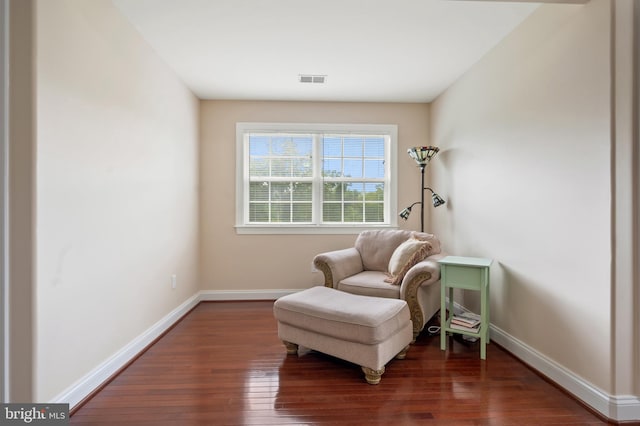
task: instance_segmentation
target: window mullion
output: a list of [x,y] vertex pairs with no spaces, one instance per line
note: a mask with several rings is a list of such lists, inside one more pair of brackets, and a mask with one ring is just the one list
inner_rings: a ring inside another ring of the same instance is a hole
[[314,225],[320,225],[322,221],[323,185],[323,178],[322,173],[323,169],[322,158],[322,134],[315,133],[313,137],[313,156],[312,160],[313,164],[313,182],[312,189],[313,193],[312,198],[312,221]]
[[[383,196],[383,219],[386,223],[390,221],[392,209],[391,204],[391,193],[392,161],[391,159],[393,154],[391,140],[390,136],[385,136],[384,140],[385,146],[385,153],[387,153],[385,157],[384,166],[384,176],[383,183],[384,187]],[[393,211],[395,212],[395,208]]]
[[243,135],[243,143],[244,147],[242,156],[244,157],[243,164],[243,200],[244,210],[243,215],[245,223],[249,223],[250,219],[250,164],[249,141],[249,134],[247,133]]
[[345,193],[346,189],[345,172],[345,135],[340,135],[341,143],[341,177],[340,175],[341,181],[341,192],[340,190],[341,196],[340,206],[341,222],[344,223],[345,221]]

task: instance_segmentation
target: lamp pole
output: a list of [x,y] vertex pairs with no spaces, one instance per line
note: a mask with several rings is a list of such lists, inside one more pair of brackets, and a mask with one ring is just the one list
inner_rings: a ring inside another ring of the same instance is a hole
[[424,184],[425,176],[425,170],[426,164],[422,164],[420,165],[421,171],[421,232],[424,232],[424,188],[425,182]]

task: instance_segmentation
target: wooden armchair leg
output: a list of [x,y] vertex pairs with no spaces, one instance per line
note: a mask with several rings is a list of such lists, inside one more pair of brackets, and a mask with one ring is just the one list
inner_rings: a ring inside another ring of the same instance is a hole
[[298,345],[294,343],[282,340],[286,348],[287,352],[287,354],[297,354],[298,350]]
[[398,359],[402,360],[405,359],[407,353],[410,347],[408,344],[402,351],[397,354],[395,358]]
[[362,370],[365,374],[365,378],[368,384],[376,385],[380,383],[382,374],[385,372],[385,367],[383,367],[379,370],[375,370],[368,367],[361,366]]

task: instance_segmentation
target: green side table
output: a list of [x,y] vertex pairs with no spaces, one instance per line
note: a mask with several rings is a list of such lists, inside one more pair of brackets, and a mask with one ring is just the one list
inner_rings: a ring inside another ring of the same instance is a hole
[[[481,359],[486,359],[486,346],[489,342],[489,305],[490,277],[489,270],[492,260],[483,258],[452,256],[447,256],[439,261],[441,268],[441,319],[446,318],[447,306],[449,312],[453,313],[454,300],[453,293],[455,288],[459,289],[480,291],[481,303],[481,324],[478,332],[462,330],[451,328],[451,316],[444,321],[441,326],[441,350],[446,350],[447,339],[446,338],[447,332],[468,335],[481,339],[480,354]],[[448,307],[447,305],[446,296],[448,296]]]

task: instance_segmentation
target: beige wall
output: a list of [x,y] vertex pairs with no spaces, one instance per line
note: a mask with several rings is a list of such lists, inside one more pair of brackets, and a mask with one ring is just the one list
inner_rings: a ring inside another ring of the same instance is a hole
[[637,85],[640,71],[638,67],[638,49],[640,49],[640,23],[637,19],[640,13],[640,0],[619,0],[612,3],[613,26],[612,30],[613,102],[613,124],[612,122],[614,196],[613,211],[613,248],[614,254],[612,292],[613,298],[612,329],[613,373],[614,389],[617,394],[635,393],[640,398],[640,324],[638,314],[640,310],[639,271],[637,267],[638,221],[638,192],[640,185],[638,174],[638,157],[639,128],[638,113],[639,103]]
[[9,127],[8,213],[9,271],[8,282],[10,287],[8,293],[9,322],[8,385],[8,400],[12,402],[30,401],[34,400],[34,363],[33,340],[35,333],[33,301],[34,295],[34,267],[35,259],[34,226],[35,214],[34,209],[35,187],[34,170],[35,140],[34,73],[33,2],[29,0],[21,1],[13,1],[9,2],[10,12],[10,24],[9,42],[10,46]]
[[492,271],[491,320],[494,325],[605,392],[613,393],[611,331],[612,215],[610,49],[610,6],[607,0],[595,0],[583,6],[544,5],[432,104],[432,142],[444,149],[432,170],[436,184],[449,199],[447,210],[437,211],[432,224],[441,235],[446,249],[455,254],[492,257],[495,261]]
[[[323,283],[322,273],[311,273],[311,262],[316,253],[353,246],[355,235],[237,235],[235,229],[235,170],[236,122],[282,122],[398,124],[398,206],[405,206],[420,198],[419,187],[419,170],[405,153],[408,147],[428,143],[428,104],[330,103],[218,101],[201,101],[201,108],[201,258],[201,275],[203,288],[209,290],[300,289]],[[419,229],[419,215],[413,214],[408,222],[398,224],[405,229]]]
[[[37,5],[37,201],[36,392],[34,401],[49,401],[134,339],[198,291],[197,267],[198,251],[198,101],[155,54],[108,0],[39,0]],[[172,291],[170,277],[175,273],[178,279],[178,288]]]
[[[635,54],[635,71],[632,75],[635,83],[635,137],[635,147],[640,147],[640,78],[638,75],[640,72],[640,2],[635,0],[634,5],[634,29],[633,33],[635,42],[634,50]],[[637,324],[635,338],[635,366],[636,378],[640,376],[640,268],[636,268],[635,285],[633,292],[635,303],[634,315],[632,321],[633,324]],[[640,149],[635,149],[635,172],[633,175],[636,181],[635,196],[636,194],[636,213],[635,217],[636,231],[636,235],[635,256],[633,260],[634,264],[640,263],[640,175],[638,168],[640,165]],[[635,390],[634,394],[640,396],[640,379],[635,379]]]

